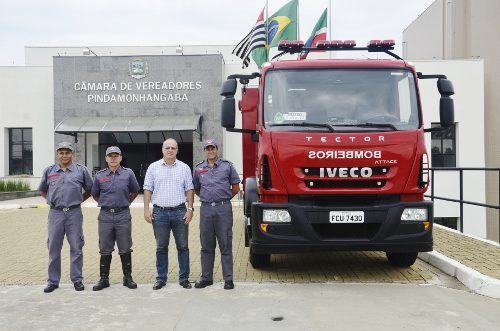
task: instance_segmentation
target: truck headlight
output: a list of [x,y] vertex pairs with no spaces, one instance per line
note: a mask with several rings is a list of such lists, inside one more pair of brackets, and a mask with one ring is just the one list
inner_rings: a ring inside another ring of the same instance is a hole
[[426,208],[405,208],[401,216],[401,220],[404,221],[427,221],[428,219],[428,212]]
[[285,209],[264,209],[263,212],[263,222],[268,223],[289,223],[291,222],[291,218],[289,212]]

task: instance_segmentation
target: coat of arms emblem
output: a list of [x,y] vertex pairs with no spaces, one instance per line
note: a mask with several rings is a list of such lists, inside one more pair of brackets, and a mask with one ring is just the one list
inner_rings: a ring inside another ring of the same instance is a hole
[[134,78],[137,79],[141,79],[147,76],[148,72],[148,65],[146,61],[142,58],[134,58],[129,64],[129,75]]

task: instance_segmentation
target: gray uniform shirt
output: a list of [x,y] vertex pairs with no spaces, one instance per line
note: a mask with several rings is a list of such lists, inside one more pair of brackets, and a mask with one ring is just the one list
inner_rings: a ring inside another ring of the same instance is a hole
[[88,169],[83,165],[72,163],[64,172],[57,163],[46,168],[43,173],[41,181],[39,185],[38,190],[42,191],[47,193],[46,199],[48,204],[60,208],[68,207],[81,204],[83,200],[83,191],[87,192],[91,190],[92,186],[92,178]]
[[210,167],[207,161],[203,161],[196,165],[193,177],[193,183],[195,190],[200,190],[200,201],[205,202],[217,202],[225,200],[229,200],[232,198],[231,185],[240,183],[240,179],[232,163],[226,160],[218,158],[213,167]]
[[98,206],[101,207],[107,207],[111,208],[115,207],[127,207],[130,205],[129,194],[138,192],[140,188],[134,173],[131,169],[120,166],[116,172],[112,172],[109,168],[105,168],[96,174],[92,187],[91,194],[94,197],[99,197]]

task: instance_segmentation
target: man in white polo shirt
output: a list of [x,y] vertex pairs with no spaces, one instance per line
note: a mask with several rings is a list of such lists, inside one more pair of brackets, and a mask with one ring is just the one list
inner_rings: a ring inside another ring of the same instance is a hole
[[[157,277],[153,289],[157,290],[166,285],[168,268],[168,248],[171,229],[174,236],[178,254],[179,272],[179,283],[183,288],[190,289],[191,285],[188,278],[190,273],[189,262],[188,233],[188,225],[192,218],[194,209],[193,205],[194,195],[191,171],[188,165],[177,159],[178,145],[174,139],[166,139],[162,146],[163,158],[151,164],[147,170],[144,182],[144,217],[147,222],[152,224],[157,245],[156,258]],[[153,205],[153,212],[151,213],[149,205],[151,201]]]

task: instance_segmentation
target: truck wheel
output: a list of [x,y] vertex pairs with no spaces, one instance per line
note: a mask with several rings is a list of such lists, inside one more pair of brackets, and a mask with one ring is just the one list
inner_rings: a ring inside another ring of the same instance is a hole
[[417,258],[418,254],[418,252],[408,252],[402,253],[386,252],[386,255],[389,263],[394,266],[399,267],[408,267],[414,264]]
[[249,247],[250,240],[250,236],[249,232],[250,230],[248,226],[245,226],[245,247]]
[[250,250],[249,260],[253,267],[257,269],[268,267],[270,264],[270,254],[258,254],[252,253]]

